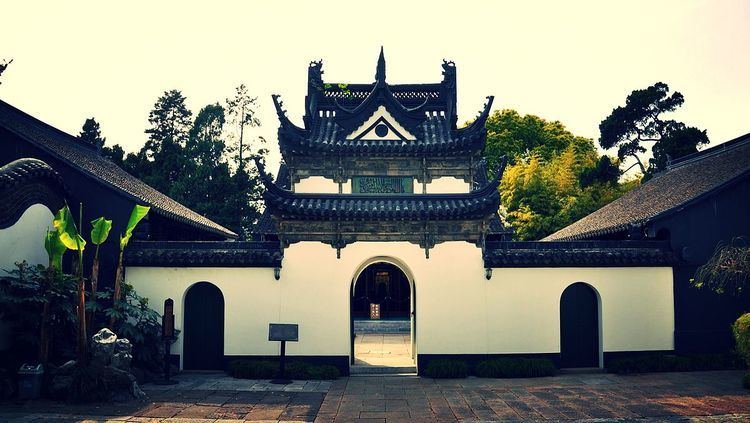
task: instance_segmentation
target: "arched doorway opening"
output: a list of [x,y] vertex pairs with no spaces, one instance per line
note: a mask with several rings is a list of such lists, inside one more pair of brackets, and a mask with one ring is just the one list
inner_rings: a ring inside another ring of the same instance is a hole
[[413,278],[398,261],[386,258],[375,258],[364,263],[354,275],[350,290],[351,364],[359,366],[389,367],[396,368],[413,367],[416,353],[415,343],[416,337],[416,304]]
[[200,282],[191,286],[186,293],[184,303],[183,344],[183,369],[188,370],[222,370],[224,366],[224,298],[219,288],[209,282]]
[[563,291],[560,302],[561,367],[568,368],[600,367],[600,313],[599,298],[597,292],[587,284],[579,282],[569,286]]

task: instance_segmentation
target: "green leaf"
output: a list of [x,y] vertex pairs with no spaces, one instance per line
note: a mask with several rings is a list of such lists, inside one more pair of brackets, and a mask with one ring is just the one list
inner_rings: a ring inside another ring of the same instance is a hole
[[125,234],[120,236],[120,251],[124,250],[132,236],[133,231],[139,222],[149,213],[150,207],[148,206],[143,206],[136,204],[133,209],[130,216],[126,229]]
[[67,248],[63,242],[61,241],[57,231],[52,231],[48,230],[45,236],[45,249],[48,253],[50,266],[58,269],[62,269],[62,258]]
[[68,206],[66,204],[54,217],[53,224],[57,230],[61,242],[69,249],[79,251],[83,251],[86,244],[86,241],[81,237],[75,224],[75,220],[72,215]]
[[91,242],[94,244],[99,245],[106,241],[112,226],[112,220],[107,220],[103,216],[91,221],[92,228],[91,233]]

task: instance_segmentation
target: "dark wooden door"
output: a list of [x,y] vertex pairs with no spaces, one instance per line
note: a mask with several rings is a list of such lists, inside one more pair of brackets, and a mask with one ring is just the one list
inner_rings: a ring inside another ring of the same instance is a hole
[[591,287],[583,283],[575,283],[564,290],[561,298],[560,309],[561,335],[561,366],[565,368],[578,367],[599,367],[599,319],[598,302],[596,294]]
[[224,366],[224,300],[221,291],[214,285],[207,282],[201,282],[192,286],[188,291],[185,299],[183,336],[184,334],[183,352],[184,356],[183,367],[187,370],[222,370]]

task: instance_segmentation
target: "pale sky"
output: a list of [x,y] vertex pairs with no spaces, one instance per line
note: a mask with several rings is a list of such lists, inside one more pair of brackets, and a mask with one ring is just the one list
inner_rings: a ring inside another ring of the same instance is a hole
[[168,89],[181,89],[194,113],[204,105],[225,99],[239,83],[245,83],[260,102],[263,127],[252,131],[271,140],[272,161],[279,160],[275,134],[278,126],[270,94],[281,94],[292,120],[301,125],[309,60],[324,59],[324,81],[373,82],[379,46],[384,45],[390,83],[427,83],[441,80],[441,59],[455,60],[457,67],[460,123],[478,113],[487,95],[496,95],[494,109],[508,108],[562,122],[575,134],[597,139],[599,122],[633,90],[661,81],[684,94],[687,101],[675,118],[707,130],[713,145],[750,132],[750,1],[680,1],[572,2],[383,1],[227,2],[222,1],[178,2],[42,2],[26,0],[3,4],[0,16],[0,59],[15,59],[2,78],[1,99],[69,133],[77,134],[86,117],[95,116],[109,144],[119,143],[128,151],[137,151],[146,140],[147,115],[158,96]]

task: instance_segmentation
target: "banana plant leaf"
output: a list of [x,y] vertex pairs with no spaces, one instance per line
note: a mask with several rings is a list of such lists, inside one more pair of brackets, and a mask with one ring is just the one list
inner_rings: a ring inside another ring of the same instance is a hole
[[112,220],[108,220],[103,217],[100,217],[90,222],[92,226],[91,233],[91,242],[96,245],[99,245],[103,243],[107,240],[109,233],[112,227]]
[[130,216],[126,229],[125,234],[120,236],[120,251],[124,250],[132,236],[133,231],[139,222],[149,213],[150,207],[148,206],[142,206],[136,204],[133,209]]
[[66,204],[54,217],[53,224],[57,230],[61,242],[69,249],[83,252],[86,242],[79,233],[75,224],[75,220],[68,206]]
[[47,230],[44,246],[48,254],[50,266],[58,269],[62,269],[62,259],[67,248],[64,243],[60,240],[59,233],[56,231]]

